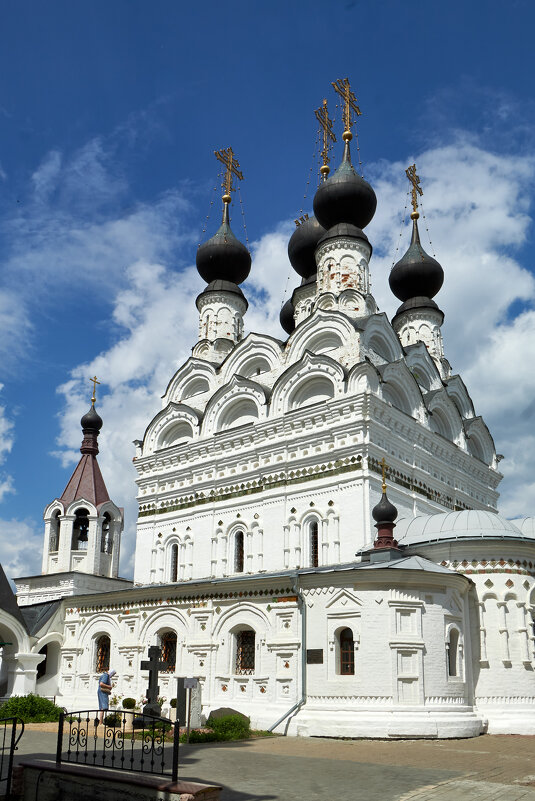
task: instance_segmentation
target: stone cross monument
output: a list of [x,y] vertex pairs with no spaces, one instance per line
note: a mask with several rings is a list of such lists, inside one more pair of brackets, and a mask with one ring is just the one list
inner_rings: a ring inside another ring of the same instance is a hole
[[161,650],[159,646],[150,646],[148,650],[149,659],[141,662],[140,669],[149,671],[149,685],[146,693],[147,697],[147,703],[143,709],[143,713],[157,717],[161,717],[161,706],[158,702],[159,687],[158,684],[158,671],[167,669],[167,663],[160,660]]

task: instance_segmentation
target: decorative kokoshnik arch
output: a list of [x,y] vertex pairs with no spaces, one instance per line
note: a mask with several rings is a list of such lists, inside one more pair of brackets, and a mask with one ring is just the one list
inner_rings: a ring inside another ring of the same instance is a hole
[[195,410],[184,404],[170,403],[166,408],[159,412],[149,425],[145,433],[143,441],[143,455],[145,456],[159,450],[182,444],[198,437],[200,416]]
[[318,309],[313,316],[306,319],[295,331],[288,340],[286,359],[287,364],[295,364],[301,360],[306,352],[317,354],[340,347],[345,347],[357,356],[359,349],[358,336],[352,323],[345,315],[335,311]]
[[178,403],[184,400],[202,392],[214,391],[217,385],[217,374],[214,366],[207,361],[194,357],[190,357],[187,361],[175,374],[170,380],[162,399],[165,406],[171,403]]
[[237,344],[221,366],[220,373],[223,384],[228,383],[235,374],[254,380],[255,375],[274,370],[280,369],[282,365],[282,343],[270,337],[254,333],[250,333],[247,337]]
[[344,394],[345,388],[345,371],[337,362],[325,355],[316,355],[306,352],[301,360],[287,369],[281,376],[274,386],[271,399],[271,414],[279,416],[290,410],[338,397]]
[[216,392],[207,405],[202,426],[202,436],[208,435],[212,433],[259,420],[265,419],[267,412],[266,404],[267,398],[265,390],[258,384],[250,380],[234,374],[229,383]]

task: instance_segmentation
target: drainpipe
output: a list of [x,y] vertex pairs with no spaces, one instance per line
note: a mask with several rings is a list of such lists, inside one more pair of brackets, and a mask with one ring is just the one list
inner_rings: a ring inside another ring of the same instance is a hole
[[273,724],[267,730],[271,732],[277,727],[296,710],[306,703],[306,681],[307,677],[306,656],[306,602],[301,592],[298,587],[298,575],[296,575],[292,590],[298,598],[298,602],[301,610],[301,699],[296,703]]

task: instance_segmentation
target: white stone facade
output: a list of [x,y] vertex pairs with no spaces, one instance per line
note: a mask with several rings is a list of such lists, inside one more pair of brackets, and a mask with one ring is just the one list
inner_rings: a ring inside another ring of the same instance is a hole
[[[493,440],[459,376],[451,375],[444,356],[438,311],[433,324],[410,311],[394,329],[370,293],[370,244],[350,234],[324,238],[316,251],[317,280],[304,283],[294,292],[296,329],[285,342],[255,332],[243,337],[245,302],[236,292],[210,291],[199,297],[200,329],[192,357],[171,377],[159,411],[135,446],[139,507],[134,586],[112,591],[90,583],[99,577],[116,578],[116,564],[99,556],[99,523],[104,509],[92,508],[85,561],[70,547],[73,509],[61,509],[60,548],[50,550],[55,504],[46,511],[44,578],[75,570],[84,571],[86,595],[63,598],[25,646],[33,654],[52,642],[54,655],[36,686],[46,691],[55,685],[65,707],[93,707],[104,641],[122,695],[140,698],[148,681],[139,664],[151,644],[165,644],[172,666],[158,679],[162,696],[173,697],[176,676],[197,676],[201,682],[203,713],[226,706],[250,715],[254,726],[305,736],[466,737],[485,731],[535,733],[533,610],[535,539],[532,520],[510,525],[496,514],[500,476]],[[375,535],[371,512],[381,497],[381,459],[387,462],[388,497],[398,510],[400,551],[391,555],[369,554]],[[20,588],[22,600],[45,600],[43,576]]]

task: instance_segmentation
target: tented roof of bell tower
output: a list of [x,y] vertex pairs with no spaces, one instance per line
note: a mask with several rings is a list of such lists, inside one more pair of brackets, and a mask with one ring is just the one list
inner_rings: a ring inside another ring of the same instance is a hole
[[65,489],[60,499],[66,506],[78,499],[85,499],[96,506],[110,500],[96,457],[99,451],[98,446],[98,437],[102,424],[102,420],[95,409],[95,399],[93,395],[91,409],[81,418],[81,424],[84,437],[80,449],[82,456]]
[[67,485],[60,499],[67,505],[78,499],[84,499],[91,502],[96,506],[110,500],[107,489],[96,458],[93,454],[84,454],[80,460]]

